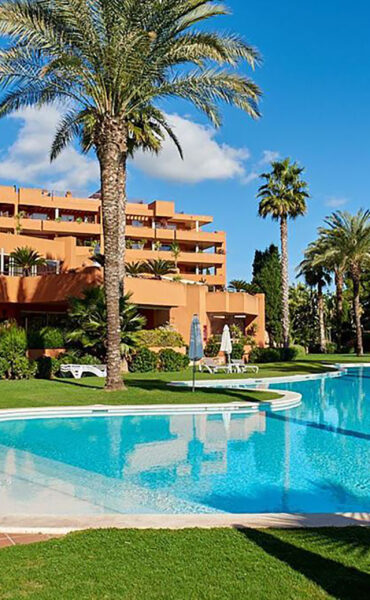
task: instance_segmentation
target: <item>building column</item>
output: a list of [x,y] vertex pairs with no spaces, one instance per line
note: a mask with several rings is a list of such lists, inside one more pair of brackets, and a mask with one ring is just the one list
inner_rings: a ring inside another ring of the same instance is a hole
[[1,248],[0,253],[0,273],[3,274],[4,274],[4,248]]
[[55,220],[59,219],[59,208],[55,208]]

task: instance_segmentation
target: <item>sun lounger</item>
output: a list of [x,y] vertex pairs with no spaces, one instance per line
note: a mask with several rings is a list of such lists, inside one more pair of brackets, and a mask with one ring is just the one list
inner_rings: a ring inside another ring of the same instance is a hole
[[199,371],[205,371],[211,373],[209,374],[213,374],[221,372],[231,373],[232,371],[232,365],[227,364],[225,365],[220,365],[215,362],[214,359],[210,358],[204,358],[200,364],[199,365]]
[[242,360],[232,359],[231,362],[232,368],[235,369],[235,372],[240,373],[245,373],[249,371],[257,373],[259,372],[259,367],[255,365],[251,365],[245,364]]
[[71,373],[74,378],[80,379],[83,373],[87,373],[92,374],[98,377],[106,377],[106,365],[92,365],[70,364],[65,364],[60,367],[61,373]]

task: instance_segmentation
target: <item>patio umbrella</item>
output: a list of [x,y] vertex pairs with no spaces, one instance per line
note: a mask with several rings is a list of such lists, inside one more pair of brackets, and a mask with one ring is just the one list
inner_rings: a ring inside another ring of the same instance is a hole
[[232,344],[230,332],[229,327],[228,325],[224,325],[221,341],[221,345],[220,350],[228,355],[228,361],[230,364],[230,359],[232,351]]
[[203,347],[200,322],[198,315],[194,315],[191,323],[190,340],[188,355],[190,360],[193,361],[193,383],[192,390],[194,393],[195,387],[195,381],[196,361],[200,360],[203,356]]

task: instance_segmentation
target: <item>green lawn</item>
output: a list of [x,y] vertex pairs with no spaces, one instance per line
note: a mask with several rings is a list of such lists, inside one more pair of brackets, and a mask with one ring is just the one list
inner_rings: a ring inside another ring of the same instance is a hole
[[227,529],[170,531],[166,530],[99,530],[71,534],[64,538],[27,546],[16,546],[0,550],[0,599],[5,600],[293,600],[318,600],[322,599],[361,600],[369,597],[370,581],[370,562],[368,552],[370,541],[370,529],[353,527],[340,529],[333,528],[310,530],[245,530]]
[[[278,397],[275,392],[245,392],[241,390],[203,389],[193,393],[187,388],[171,388],[166,384],[170,381],[191,379],[191,369],[175,373],[130,373],[125,376],[127,387],[126,391],[108,393],[102,390],[105,380],[93,377],[84,377],[81,381],[68,378],[50,380],[0,381],[0,408],[57,406],[99,404],[131,405],[154,404],[221,403],[244,400],[268,400]],[[354,355],[312,355],[300,361],[280,363],[261,364],[258,378],[298,374],[321,373],[327,370],[322,362],[355,361]],[[236,375],[197,373],[197,379],[252,378],[257,376],[253,373]],[[370,354],[363,358],[370,361]]]

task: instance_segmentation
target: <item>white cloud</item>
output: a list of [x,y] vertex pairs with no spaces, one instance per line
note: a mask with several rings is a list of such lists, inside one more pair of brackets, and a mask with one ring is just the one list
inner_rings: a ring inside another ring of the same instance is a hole
[[280,157],[280,153],[276,151],[267,150],[263,150],[262,157],[258,164],[262,166],[269,164],[274,161],[278,160]]
[[338,208],[343,206],[348,203],[348,199],[344,197],[337,197],[333,196],[328,199],[325,203],[326,206],[333,208]]
[[61,118],[61,113],[57,107],[51,106],[40,109],[32,108],[23,109],[13,114],[10,118],[21,122],[16,140],[7,150],[0,160],[0,177],[8,180],[12,180],[17,184],[34,185],[62,191],[67,189],[84,190],[94,183],[98,186],[99,178],[99,169],[97,161],[90,157],[82,155],[72,146],[66,148],[54,162],[50,163],[49,154],[52,141],[58,124]]
[[244,162],[251,156],[247,148],[235,148],[226,144],[220,144],[215,140],[216,130],[194,122],[189,119],[175,114],[167,116],[170,123],[181,144],[184,155],[184,160],[181,159],[176,148],[171,140],[166,138],[161,151],[157,157],[150,153],[138,152],[134,159],[134,165],[139,169],[147,174],[158,178],[186,183],[196,183],[207,180],[218,180],[236,178],[243,179],[246,175]]

